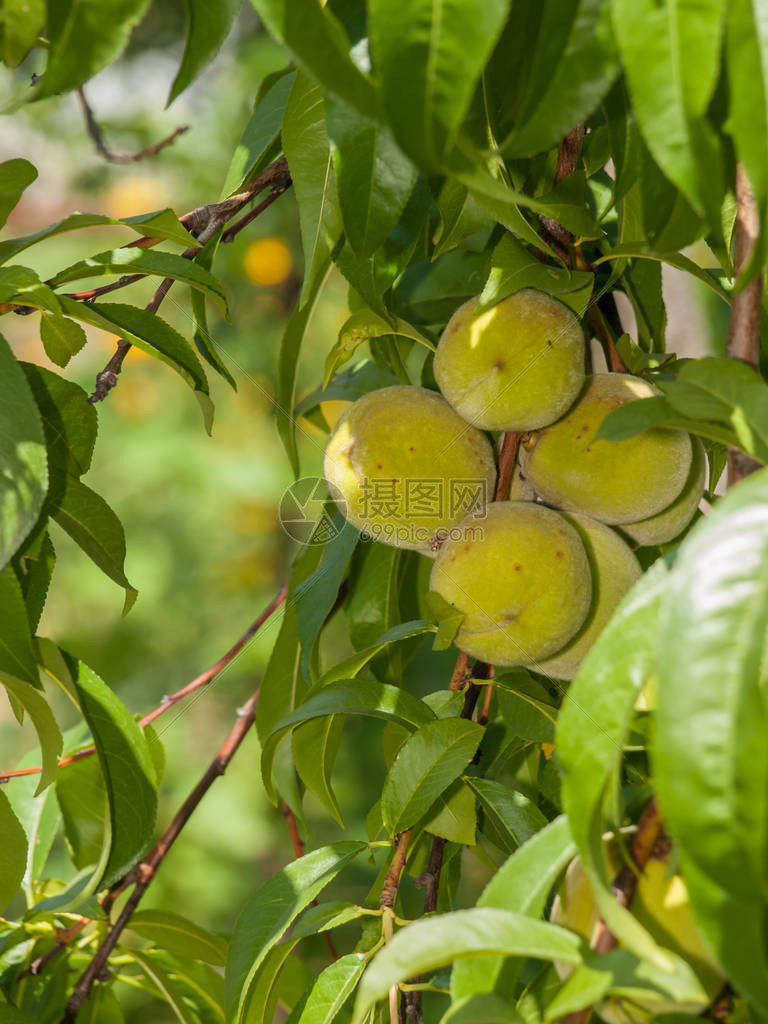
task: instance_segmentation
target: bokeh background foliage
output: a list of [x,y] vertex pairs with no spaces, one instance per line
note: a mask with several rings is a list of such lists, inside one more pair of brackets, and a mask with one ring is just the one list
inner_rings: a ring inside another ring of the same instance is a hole
[[[10,697],[1,730],[5,769],[44,763],[44,775],[11,779],[2,791],[0,1022],[56,1021],[106,929],[96,898],[143,856],[217,749],[239,707],[265,678],[258,724],[165,861],[78,1019],[98,1021],[351,1020],[385,1020],[389,985],[435,970],[421,1008],[425,1019],[553,1021],[627,988],[627,975],[682,1005],[698,983],[614,902],[599,839],[604,829],[635,823],[652,794],[659,796],[700,929],[731,986],[726,1017],[761,1020],[768,1015],[765,919],[765,571],[768,543],[764,470],[739,486],[679,545],[639,552],[649,570],[619,611],[570,689],[518,669],[499,683],[487,726],[460,721],[461,698],[447,689],[456,651],[433,649],[433,616],[422,600],[427,560],[349,538],[303,550],[279,527],[279,499],[296,474],[319,475],[325,434],[349,399],[396,381],[434,386],[428,347],[455,308],[474,293],[491,303],[528,284],[551,292],[586,316],[613,290],[627,333],[613,338],[628,369],[654,377],[666,392],[655,422],[678,422],[707,441],[712,500],[728,445],[765,464],[768,448],[766,387],[756,373],[724,359],[733,280],[736,162],[750,179],[761,226],[768,202],[764,0],[531,2],[295,0],[51,3],[5,0],[0,16],[4,117],[0,168],[2,345],[0,387],[4,432],[22,447],[0,446],[5,473],[23,451],[29,497],[3,486],[0,669]],[[189,263],[177,257],[190,241],[174,216],[232,194],[284,153],[294,185],[230,243]],[[552,891],[576,848],[590,873],[600,909],[629,959],[603,960],[543,920]],[[445,801],[436,807],[429,785],[408,794],[410,819],[383,785],[396,752],[414,729],[436,729],[458,751]],[[366,964],[393,922],[377,909],[395,830],[417,826],[395,906],[401,920],[419,917],[432,832],[446,839],[437,910],[476,915],[415,923]],[[288,579],[290,598],[215,682],[141,732],[134,720],[219,658]],[[78,263],[155,232],[166,240],[133,256],[155,275],[91,305],[56,297],[124,274],[117,257],[101,259],[107,278]],[[134,153],[184,123],[191,128],[149,161],[111,164],[92,147],[76,90],[83,86],[112,149]],[[139,310],[166,273],[180,274],[159,315],[181,337],[167,369],[168,333],[113,308],[112,330],[93,322],[114,301]],[[96,419],[83,398],[129,326],[139,341]],[[577,168],[555,188],[559,140],[580,122],[588,127]],[[77,210],[102,216],[101,224],[13,245]],[[289,805],[309,854],[296,864],[285,820],[269,797]],[[570,262],[539,218],[555,220],[578,245],[584,264]],[[28,968],[84,917],[94,919],[34,975]],[[56,770],[56,758],[94,741],[101,755]],[[762,230],[740,282],[763,277]],[[658,691],[658,712],[632,711],[649,679]],[[105,530],[98,552],[71,523],[78,508],[86,527]],[[645,412],[613,425],[617,438],[649,425]],[[109,503],[123,528],[72,480],[87,469],[84,485]],[[579,965],[568,986],[560,985],[552,960]],[[329,926],[341,957],[333,961],[319,933]],[[343,583],[347,600],[323,628]],[[328,686],[304,700],[323,672]]]

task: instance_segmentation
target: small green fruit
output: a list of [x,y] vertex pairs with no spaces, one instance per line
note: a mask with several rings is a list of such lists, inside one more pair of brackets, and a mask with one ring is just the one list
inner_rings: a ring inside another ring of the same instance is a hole
[[496,473],[492,449],[486,436],[462,420],[439,394],[419,387],[397,386],[374,391],[357,400],[340,418],[329,437],[324,455],[324,472],[332,495],[348,520],[361,531],[385,543],[433,555],[442,537],[470,511],[481,511],[492,497]]
[[691,437],[692,447],[692,461],[688,477],[681,493],[673,503],[658,514],[634,523],[623,524],[620,529],[641,547],[666,543],[674,539],[688,526],[700,503],[704,491],[706,472],[706,457],[703,445],[698,438]]
[[616,607],[642,573],[639,562],[624,540],[609,526],[582,514],[571,513],[563,515],[578,531],[588,555],[592,572],[593,595],[590,609],[584,624],[574,638],[551,658],[532,666],[536,671],[559,679],[570,680],[575,676],[583,660],[611,617]]
[[589,378],[577,404],[558,422],[531,435],[521,447],[521,468],[537,493],[547,504],[566,510],[582,512],[611,525],[630,523],[656,515],[675,501],[683,489],[689,474],[692,458],[691,437],[684,431],[656,428],[619,442],[594,439],[607,413],[626,403],[658,393],[652,385],[630,374],[595,374]]
[[463,418],[481,429],[527,431],[551,423],[564,413],[576,398],[584,381],[584,337],[578,321],[570,309],[552,297],[533,289],[523,289],[477,315],[478,298],[473,298],[456,310],[442,334],[434,360],[434,374],[442,393]]
[[556,512],[531,502],[498,502],[488,506],[484,519],[466,518],[438,551],[429,586],[465,616],[455,641],[460,650],[495,665],[529,665],[561,649],[581,627],[589,609],[592,587],[588,556],[576,530]]

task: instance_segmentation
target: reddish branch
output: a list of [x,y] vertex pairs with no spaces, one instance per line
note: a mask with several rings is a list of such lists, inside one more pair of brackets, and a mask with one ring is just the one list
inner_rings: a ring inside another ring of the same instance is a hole
[[188,130],[188,126],[180,126],[164,139],[135,153],[129,154],[116,153],[107,147],[101,128],[96,119],[92,109],[85,96],[83,88],[81,86],[77,91],[84,115],[88,132],[99,154],[106,160],[113,163],[123,164],[134,163],[156,155]]
[[[760,324],[760,315],[763,281],[763,272],[757,272],[749,283],[734,293],[731,306],[726,354],[756,368],[759,364]],[[736,187],[737,212],[735,230],[735,255],[734,266],[737,284],[751,261],[759,232],[759,210],[742,164],[736,164]],[[758,463],[737,449],[730,448],[728,452],[728,487],[733,485],[759,467]]]
[[[209,684],[237,655],[285,600],[288,588],[284,584],[272,600],[238,640],[213,666],[173,694],[164,696],[158,707],[149,712],[138,722],[142,729],[153,722],[182,700],[195,691]],[[17,777],[38,774],[42,771],[42,766],[8,771],[0,774],[0,784]],[[92,756],[97,750],[92,746],[59,760],[57,767],[61,768],[80,760]]]
[[94,984],[106,967],[109,956],[166,856],[213,782],[225,772],[232,758],[244,740],[255,720],[258,695],[258,690],[238,712],[238,720],[201,778],[170,823],[153,849],[132,871],[129,884],[134,884],[133,890],[125,905],[75,986],[66,1008],[61,1024],[73,1024],[85,1002],[90,998]]

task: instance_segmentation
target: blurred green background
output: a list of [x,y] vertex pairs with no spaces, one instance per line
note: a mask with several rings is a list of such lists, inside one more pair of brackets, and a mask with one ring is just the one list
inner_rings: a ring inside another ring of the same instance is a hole
[[[59,559],[40,631],[87,662],[115,689],[132,712],[143,714],[217,660],[236,641],[284,581],[297,546],[281,530],[276,509],[292,477],[274,428],[274,383],[280,335],[301,283],[301,252],[295,198],[289,191],[218,255],[214,270],[226,286],[232,313],[231,323],[209,308],[211,336],[238,385],[237,393],[210,373],[216,416],[212,438],[206,436],[193,393],[170,369],[139,351],[129,353],[117,388],[99,408],[99,438],[87,483],[110,502],[125,526],[128,549],[125,573],[141,594],[129,617],[121,618],[123,594],[58,529],[54,538]],[[262,31],[246,5],[222,53],[208,71],[166,111],[163,105],[183,48],[184,5],[171,1],[153,5],[121,61],[88,84],[86,90],[111,149],[129,153],[163,137],[181,123],[191,129],[161,155],[135,165],[108,164],[94,151],[75,95],[22,108],[4,122],[0,159],[25,156],[40,170],[5,229],[7,236],[36,230],[76,209],[126,217],[171,206],[178,214],[218,198],[261,78],[285,64],[284,54]],[[284,820],[266,798],[259,777],[257,738],[252,734],[230,768],[201,805],[149,891],[144,905],[175,909],[210,928],[228,930],[253,889],[293,857]],[[167,755],[158,826],[167,823],[228,732],[236,709],[256,688],[278,630],[277,614],[212,685],[157,722]],[[365,835],[364,819],[384,771],[376,725],[353,720],[347,728],[334,779],[350,837]],[[346,285],[336,273],[329,280],[307,333],[298,381],[299,398],[321,380],[323,361],[348,313]],[[124,243],[128,232],[94,229],[60,236],[24,253],[23,261],[45,277],[80,257]],[[714,351],[723,332],[708,292],[685,287],[678,335],[669,348]],[[91,392],[96,374],[114,351],[115,337],[89,328],[89,343],[63,373]],[[39,317],[4,316],[2,330],[20,358],[50,367],[39,338]],[[36,742],[4,706],[0,712],[1,767],[12,767]],[[422,692],[445,685],[453,656],[417,656],[410,669]],[[304,420],[298,432],[303,474],[319,474],[324,435]],[[185,291],[176,284],[160,313],[189,338],[192,320]],[[23,90],[42,59],[37,51],[16,72],[0,71],[0,95],[6,98]],[[311,846],[341,837],[327,814],[307,799]],[[172,1016],[139,992],[127,996],[128,1019],[163,1022]],[[348,652],[342,614],[326,632],[324,655],[338,659]],[[114,299],[143,305],[152,294],[153,284],[141,282]],[[466,887],[478,890],[488,873],[479,860],[469,857]],[[376,872],[361,863],[356,894],[345,888],[344,897],[362,899]],[[52,858],[52,875],[72,877],[61,841]],[[56,701],[64,728],[76,722],[63,699]],[[340,413],[339,402],[324,409],[330,423]],[[328,956],[318,939],[318,963]]]

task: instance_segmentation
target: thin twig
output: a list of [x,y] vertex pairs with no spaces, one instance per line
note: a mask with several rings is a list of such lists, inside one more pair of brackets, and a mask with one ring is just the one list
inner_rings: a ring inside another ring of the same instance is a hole
[[61,1024],[73,1024],[81,1008],[90,997],[94,984],[106,966],[109,956],[166,856],[193,813],[215,780],[223,774],[254,723],[258,699],[258,690],[238,712],[238,719],[205,772],[150,853],[131,872],[136,885],[118,917],[75,986],[66,1008]]
[[383,884],[380,896],[380,908],[384,910],[393,910],[401,875],[405,865],[408,849],[412,834],[412,829],[408,829],[399,835],[397,841],[393,858]]
[[[763,275],[761,271],[756,273],[749,283],[734,293],[731,306],[726,354],[755,368],[759,366],[760,326],[760,315],[763,281]],[[737,212],[735,230],[735,252],[734,267],[737,284],[751,261],[759,232],[759,210],[743,166],[739,162],[736,169],[736,187]],[[760,467],[758,462],[734,448],[728,448],[728,487],[732,486]]]
[[[138,722],[142,729],[153,722],[190,694],[211,682],[237,655],[285,600],[288,588],[285,583],[259,616],[229,650],[210,668],[173,694],[164,696],[158,707],[148,713]],[[42,770],[42,765],[28,768],[12,770],[0,774],[0,784],[17,777],[39,774]],[[95,747],[91,746],[59,760],[57,767],[61,768],[80,760],[91,756],[96,753]]]
[[82,85],[77,91],[85,119],[87,129],[97,151],[103,158],[109,162],[120,164],[131,164],[155,156],[188,130],[189,126],[179,126],[169,135],[160,141],[132,154],[117,153],[109,149],[104,139],[102,130],[87,99],[86,99]]

